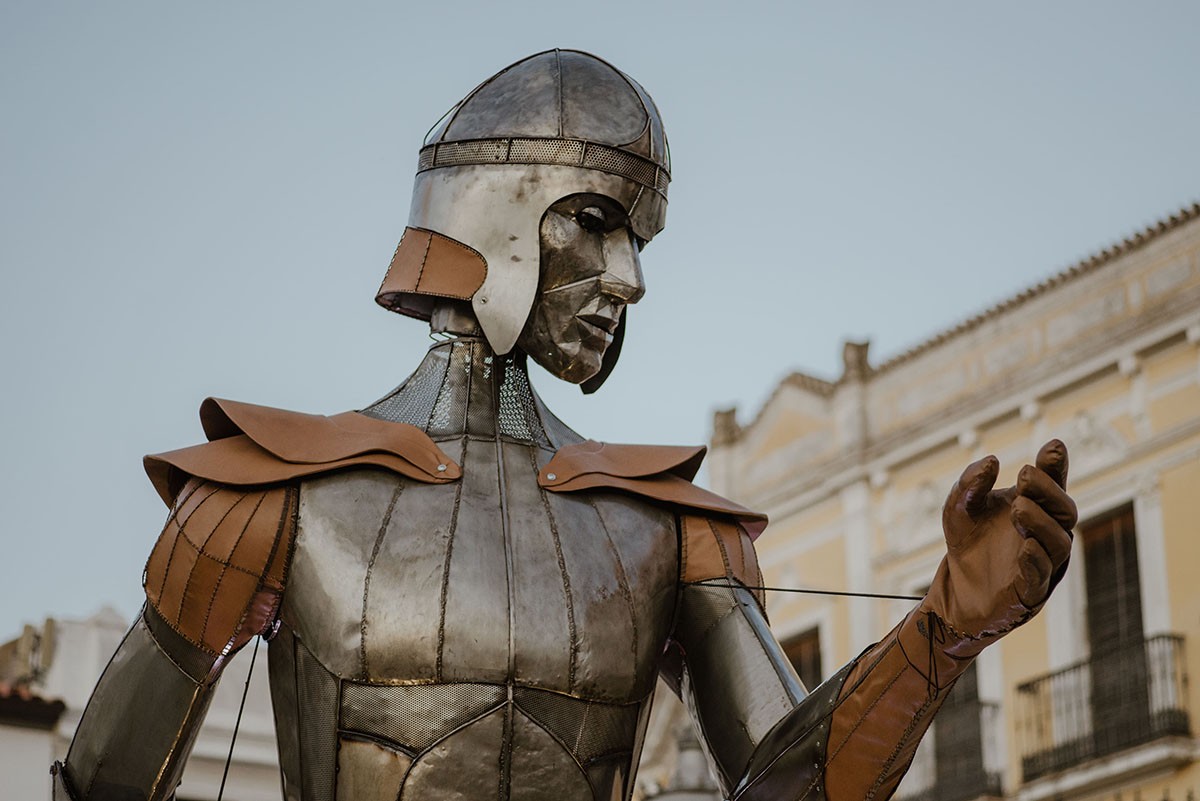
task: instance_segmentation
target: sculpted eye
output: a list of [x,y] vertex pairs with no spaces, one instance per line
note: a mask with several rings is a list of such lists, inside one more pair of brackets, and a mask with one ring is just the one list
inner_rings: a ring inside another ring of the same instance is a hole
[[607,226],[607,221],[606,216],[603,210],[594,206],[590,206],[578,211],[575,215],[575,220],[584,230],[593,233],[606,231]]

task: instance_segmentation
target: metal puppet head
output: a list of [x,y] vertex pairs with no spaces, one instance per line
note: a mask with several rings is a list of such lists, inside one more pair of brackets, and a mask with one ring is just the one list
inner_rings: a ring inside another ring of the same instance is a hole
[[594,391],[612,368],[619,350],[626,304],[636,302],[643,294],[637,251],[663,228],[670,163],[665,133],[656,106],[639,83],[595,56],[577,51],[551,50],[525,58],[488,79],[450,110],[429,133],[420,152],[409,223],[376,299],[382,306],[427,321],[439,299],[468,300],[486,338],[497,354],[520,348],[555,375]]

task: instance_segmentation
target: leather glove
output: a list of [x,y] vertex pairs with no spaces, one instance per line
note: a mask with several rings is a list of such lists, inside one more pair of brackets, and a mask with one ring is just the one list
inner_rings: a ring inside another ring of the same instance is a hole
[[995,491],[1000,462],[992,455],[969,465],[951,491],[943,509],[943,527],[948,551],[924,600],[901,627],[899,640],[913,667],[923,668],[932,689],[941,689],[960,674],[974,657],[987,645],[1025,622],[1040,610],[1065,571],[1071,548],[1071,529],[1077,521],[1077,506],[1065,491],[1068,463],[1067,449],[1060,440],[1051,440],[1040,449],[1033,465],[1024,465],[1014,486]]

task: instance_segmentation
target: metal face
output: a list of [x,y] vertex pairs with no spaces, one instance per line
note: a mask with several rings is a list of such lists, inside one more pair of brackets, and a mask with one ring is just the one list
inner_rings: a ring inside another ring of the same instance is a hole
[[573,383],[582,383],[599,372],[627,305],[638,302],[645,291],[636,242],[623,209],[611,198],[594,194],[578,194],[559,200],[548,209],[541,223],[541,287],[517,345],[554,376]]
[[540,223],[547,209],[561,198],[580,193],[593,193],[614,199],[628,216],[630,228],[641,240],[650,241],[664,225],[666,201],[661,195],[625,178],[600,171],[571,166],[502,164],[447,167],[419,173],[415,182],[409,225],[439,232],[480,252],[487,264],[487,276],[470,304],[492,348],[501,354],[511,351],[523,327],[538,290],[540,253]]

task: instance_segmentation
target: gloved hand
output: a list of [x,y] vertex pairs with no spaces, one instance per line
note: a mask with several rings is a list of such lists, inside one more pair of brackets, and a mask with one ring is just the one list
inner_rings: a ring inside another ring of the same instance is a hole
[[1077,520],[1077,507],[1065,490],[1069,459],[1064,443],[1054,439],[1042,446],[1033,464],[1022,467],[1014,486],[994,491],[1000,461],[991,455],[968,466],[951,491],[943,509],[943,528],[948,549],[926,597],[900,631],[900,641],[911,664],[926,668],[931,687],[940,689],[956,676],[982,648],[1031,618],[1043,605],[1065,571],[1071,547],[1071,529]]

